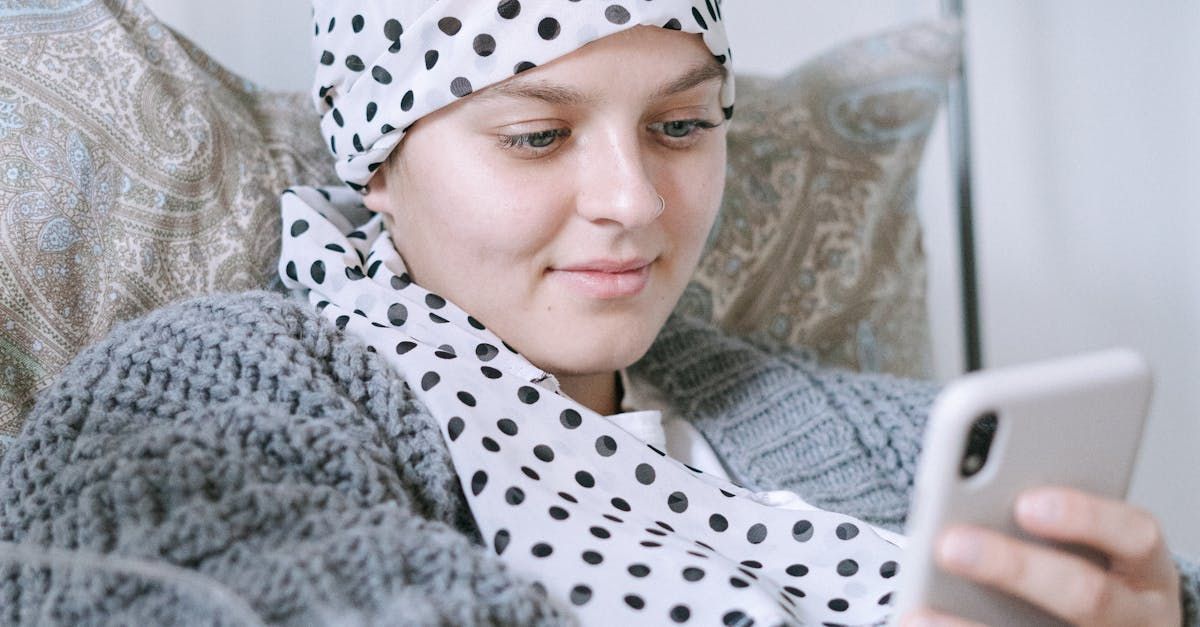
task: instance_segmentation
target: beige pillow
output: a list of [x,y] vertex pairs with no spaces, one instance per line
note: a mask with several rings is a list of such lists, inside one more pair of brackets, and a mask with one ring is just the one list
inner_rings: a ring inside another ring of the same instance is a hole
[[950,76],[959,62],[961,38],[956,22],[937,22],[915,25],[844,44],[775,81],[739,76],[736,112],[729,131],[729,163],[723,209],[698,272],[680,307],[685,311],[712,319],[736,333],[763,333],[812,350],[823,364],[918,377],[931,375],[931,351],[925,301],[925,263],[915,205],[917,167]]
[[[35,3],[10,14],[0,13],[0,436],[16,434],[37,390],[45,387],[82,347],[103,337],[115,323],[181,298],[217,291],[260,288],[272,279],[278,251],[278,193],[292,183],[331,183],[336,180],[306,95],[265,93],[221,68],[204,53],[160,22],[137,0],[119,3],[76,1]],[[924,355],[924,312],[904,289],[919,289],[921,259],[914,221],[910,217],[911,175],[932,110],[920,90],[896,92],[914,121],[892,126],[894,111],[872,117],[871,98],[846,98],[832,117],[808,113],[815,100],[797,100],[800,84],[765,85],[746,78],[731,139],[729,203],[689,300],[741,331],[781,324],[791,340],[803,328],[824,355],[860,353],[866,328],[882,342],[902,338],[904,355]],[[814,85],[825,91],[872,80],[834,78],[836,62],[827,57],[818,63],[830,77]],[[864,282],[863,273],[901,262],[880,281]],[[947,48],[937,60],[941,67],[954,50]],[[886,143],[877,140],[879,132],[897,135]],[[774,273],[778,266],[795,267],[796,272]],[[865,64],[846,66],[859,76]],[[919,53],[897,50],[906,59]]]
[[0,261],[0,435],[16,434],[37,390],[48,384],[82,347],[99,339],[116,323],[178,299],[217,290],[260,288],[273,271],[278,248],[278,193],[295,181],[335,181],[307,97],[265,93],[230,73],[156,19],[140,2],[30,2],[21,10],[0,17]]

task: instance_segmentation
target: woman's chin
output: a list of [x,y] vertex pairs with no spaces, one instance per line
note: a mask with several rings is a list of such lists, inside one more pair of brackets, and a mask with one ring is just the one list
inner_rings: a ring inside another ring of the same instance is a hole
[[[683,289],[667,289],[668,279],[657,272],[648,272],[644,277],[634,277],[633,294],[620,297],[603,298],[582,295],[597,286],[589,284],[593,277],[550,277],[521,305],[484,313],[486,325],[536,366],[557,376],[581,376],[615,371],[635,363],[648,351]],[[603,278],[600,291],[627,288],[620,281]],[[672,288],[677,281],[669,281]]]
[[615,371],[632,365],[646,353],[656,337],[661,321],[631,321],[611,328],[605,324],[582,324],[576,329],[541,337],[535,346],[528,346],[522,351],[525,357],[540,368],[557,376],[581,376]]

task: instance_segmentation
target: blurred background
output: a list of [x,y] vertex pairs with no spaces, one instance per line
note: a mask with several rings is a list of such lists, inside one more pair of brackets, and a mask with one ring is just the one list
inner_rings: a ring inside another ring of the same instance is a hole
[[[983,365],[1000,366],[1117,345],[1131,346],[1146,355],[1155,369],[1156,392],[1130,499],[1159,515],[1173,550],[1200,557],[1200,467],[1200,329],[1200,79],[1200,3],[1193,0],[1144,0],[1137,3],[1089,0],[966,2],[966,35]],[[845,40],[940,15],[938,0],[757,0],[724,3],[737,71],[775,77]],[[313,71],[308,59],[309,3],[295,0],[207,0],[145,0],[159,16],[242,76],[270,89],[307,90]],[[964,371],[956,211],[943,115],[927,148],[921,175],[919,206],[929,264],[928,298],[936,376],[944,381]]]

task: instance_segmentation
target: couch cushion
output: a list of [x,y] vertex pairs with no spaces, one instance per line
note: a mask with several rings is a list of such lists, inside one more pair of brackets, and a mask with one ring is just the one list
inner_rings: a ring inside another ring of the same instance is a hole
[[925,300],[926,273],[919,220],[915,208],[917,172],[925,143],[944,96],[946,85],[960,58],[961,34],[954,21],[918,24],[843,44],[774,81],[739,76],[737,109],[729,133],[729,163],[723,209],[698,272],[681,305],[687,312],[715,319],[726,329],[739,333],[761,333],[813,351],[822,364],[926,378],[933,369]]
[[228,72],[159,21],[138,2],[58,1],[0,4],[0,364],[0,435],[16,433],[37,389],[47,385],[80,348],[104,336],[115,323],[178,299],[213,291],[259,288],[273,271],[278,249],[278,191],[296,181],[335,181],[307,98],[297,94],[268,94]]

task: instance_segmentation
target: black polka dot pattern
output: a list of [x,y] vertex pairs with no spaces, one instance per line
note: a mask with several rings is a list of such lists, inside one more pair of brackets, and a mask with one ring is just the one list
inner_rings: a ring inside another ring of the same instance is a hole
[[496,49],[496,41],[491,35],[484,33],[475,37],[472,44],[474,50],[480,57],[487,57],[494,53]]
[[614,455],[617,448],[616,440],[612,436],[605,434],[596,439],[595,446],[597,453],[602,456],[607,457]]
[[795,540],[799,542],[806,542],[812,538],[813,532],[813,524],[807,520],[799,520],[792,527],[792,535]]
[[521,3],[517,0],[503,0],[498,4],[497,11],[500,16],[505,19],[511,19],[515,18],[520,14],[521,8]]
[[[819,510],[795,511],[763,505],[746,489],[682,464],[560,393],[556,382],[445,295],[432,293],[411,280],[379,216],[351,228],[332,218],[361,207],[360,190],[388,150],[371,153],[386,134],[390,147],[419,118],[491,84],[553,60],[558,52],[642,23],[703,38],[715,62],[729,65],[730,56],[716,0],[610,0],[537,4],[529,0],[488,0],[469,3],[437,3],[417,14],[403,7],[386,16],[354,2],[317,11],[320,98],[328,99],[321,130],[339,160],[338,173],[351,187],[334,189],[295,188],[283,196],[281,276],[287,287],[308,289],[310,302],[336,327],[356,337],[403,376],[409,388],[437,421],[484,542],[509,565],[562,603],[570,603],[584,621],[605,625],[618,616],[649,624],[871,623],[885,616],[898,569],[898,551],[875,535],[865,523]],[[731,81],[722,93],[722,107],[733,107]]]
[[458,98],[465,97],[473,92],[473,87],[469,79],[460,76],[453,79],[450,84],[450,90],[453,95]]
[[537,32],[542,39],[549,41],[557,38],[562,30],[558,20],[552,17],[547,17],[540,21],[537,28]]
[[568,429],[574,429],[578,427],[582,424],[582,418],[580,413],[576,410],[572,408],[564,409],[559,417],[562,426]]
[[646,486],[653,484],[656,478],[656,473],[653,466],[647,463],[639,463],[634,470],[634,474],[638,482]]
[[[488,86],[544,64],[591,41],[637,26],[646,25],[700,36],[715,60],[731,70],[719,100],[726,116],[732,116],[734,101],[731,54],[717,0],[639,0],[539,3],[517,0],[485,0],[451,5],[428,2],[373,5],[331,2],[314,3],[314,52],[318,64],[314,83],[315,101],[322,105],[322,130],[342,181],[360,192],[408,128],[420,118]],[[366,82],[357,80],[359,75],[370,77]],[[368,114],[368,103],[376,105]]]
[[629,11],[623,6],[619,4],[612,4],[607,7],[604,12],[605,19],[614,24],[621,25],[627,23],[631,18]]
[[569,596],[570,602],[577,606],[586,604],[587,602],[591,600],[592,593],[590,587],[583,585],[577,585],[572,587]]
[[511,537],[507,530],[502,529],[497,531],[493,540],[493,547],[497,555],[501,555],[507,547]]
[[392,76],[385,68],[378,66],[372,67],[372,76],[374,80],[382,85],[389,85],[392,81]]
[[440,31],[449,36],[455,36],[461,29],[462,25],[461,21],[454,17],[443,17],[438,22],[438,27]]
[[533,449],[533,453],[536,458],[544,462],[551,462],[554,458],[554,453],[552,448],[544,444],[538,444]]

